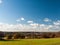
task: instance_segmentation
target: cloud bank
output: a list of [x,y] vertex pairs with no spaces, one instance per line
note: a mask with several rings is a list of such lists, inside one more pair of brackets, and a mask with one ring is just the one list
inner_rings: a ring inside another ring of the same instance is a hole
[[[30,21],[26,21],[26,24],[19,24],[21,23],[16,24],[12,24],[0,23],[0,31],[6,31],[11,32],[9,31],[14,32],[15,31],[20,32],[18,31],[26,32],[27,30],[27,32],[31,31],[36,32],[53,32],[60,31],[60,20],[54,21],[52,21],[52,24],[45,24],[41,23],[43,24],[37,23],[33,22],[35,21],[28,20]],[[20,22],[18,21],[24,21],[26,19],[22,18],[20,18],[16,21]],[[47,19],[46,21],[48,21]]]

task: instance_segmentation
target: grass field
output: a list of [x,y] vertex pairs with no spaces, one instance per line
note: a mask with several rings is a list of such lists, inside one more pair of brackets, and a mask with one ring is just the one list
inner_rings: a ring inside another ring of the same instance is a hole
[[60,45],[60,38],[53,38],[49,39],[24,39],[16,40],[4,41],[0,41],[0,45]]

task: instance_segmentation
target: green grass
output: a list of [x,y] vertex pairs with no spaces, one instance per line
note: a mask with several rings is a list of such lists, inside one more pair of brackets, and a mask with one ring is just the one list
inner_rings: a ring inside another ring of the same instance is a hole
[[60,38],[52,38],[50,39],[25,39],[15,40],[11,40],[9,41],[10,40],[4,41],[0,41],[0,45],[60,45]]

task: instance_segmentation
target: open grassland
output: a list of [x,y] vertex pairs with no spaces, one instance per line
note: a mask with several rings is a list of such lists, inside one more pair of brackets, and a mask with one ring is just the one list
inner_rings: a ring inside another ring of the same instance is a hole
[[53,38],[49,39],[24,39],[16,40],[12,40],[0,41],[0,45],[60,45],[60,38]]

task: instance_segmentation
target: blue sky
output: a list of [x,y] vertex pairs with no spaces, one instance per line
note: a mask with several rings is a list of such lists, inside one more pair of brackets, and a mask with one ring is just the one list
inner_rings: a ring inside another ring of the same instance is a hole
[[60,20],[60,1],[58,0],[2,0],[2,4],[0,4],[0,22],[12,23],[16,23],[15,20],[21,17],[27,18],[25,19],[27,20],[33,20],[39,22],[39,20],[41,20],[45,18],[49,18],[53,20]]
[[[18,22],[21,24],[27,24],[27,22],[32,23],[35,22],[33,23],[43,24],[47,24],[52,25],[54,24],[57,25],[55,24],[59,25],[60,23],[60,1],[58,0],[0,0],[0,22],[2,23],[15,24]],[[29,22],[29,21],[30,21],[31,22]]]

